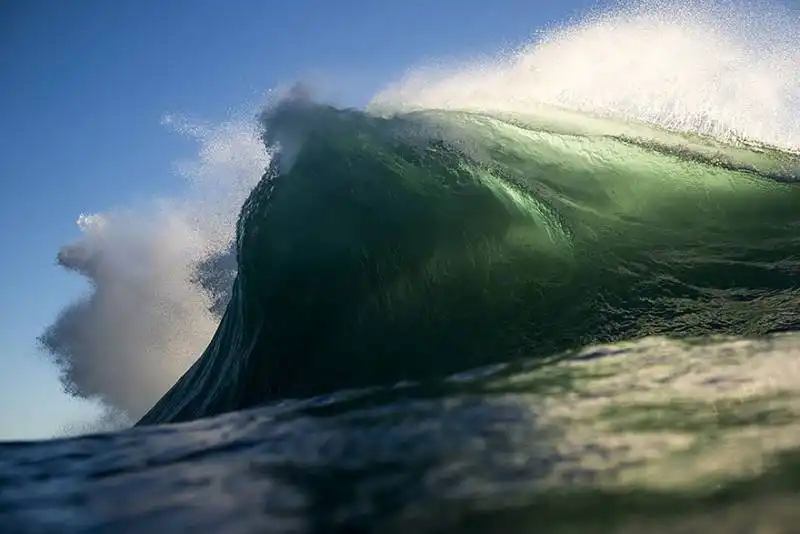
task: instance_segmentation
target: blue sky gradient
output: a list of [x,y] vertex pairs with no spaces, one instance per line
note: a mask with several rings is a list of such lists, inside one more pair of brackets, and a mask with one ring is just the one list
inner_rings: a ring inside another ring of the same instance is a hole
[[59,247],[77,238],[76,216],[179,193],[182,183],[174,171],[174,162],[194,154],[194,143],[160,125],[163,115],[174,113],[218,122],[259,100],[266,90],[301,79],[312,81],[327,95],[346,105],[363,105],[379,88],[401,76],[407,68],[430,59],[470,57],[526,42],[536,29],[579,13],[591,5],[588,1],[547,2],[458,0],[439,1],[405,0],[401,2],[302,0],[278,3],[255,0],[172,2],[142,0],[138,2],[10,0],[0,3],[0,310],[0,439],[33,439],[56,435],[66,426],[97,413],[63,393],[55,366],[36,349],[36,338],[66,303],[87,290],[82,279],[53,265]]

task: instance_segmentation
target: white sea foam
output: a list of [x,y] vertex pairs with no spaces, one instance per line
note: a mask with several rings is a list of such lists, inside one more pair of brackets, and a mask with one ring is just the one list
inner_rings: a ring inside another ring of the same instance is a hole
[[790,148],[800,147],[800,46],[800,12],[763,2],[756,6],[741,2],[699,2],[663,0],[619,4],[613,9],[592,13],[577,22],[544,30],[532,44],[489,58],[453,65],[426,66],[410,70],[405,77],[373,98],[371,108],[380,111],[423,109],[452,109],[530,113],[543,104],[598,114],[646,121],[675,129],[702,132],[724,137],[733,134]]

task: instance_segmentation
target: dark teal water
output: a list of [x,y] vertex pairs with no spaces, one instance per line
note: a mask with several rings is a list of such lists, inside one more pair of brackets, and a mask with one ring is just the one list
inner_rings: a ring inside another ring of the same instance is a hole
[[433,386],[410,385],[344,392],[300,401],[289,401],[182,424],[142,426],[126,431],[64,440],[0,445],[0,524],[7,533],[136,533],[154,531],[212,533],[540,533],[793,533],[800,517],[800,386],[800,337],[786,334],[751,340],[740,338],[678,342],[658,337],[592,348],[461,375]]
[[298,398],[405,381],[434,383],[448,375],[482,366],[539,358],[590,344],[636,339],[646,336],[764,335],[798,328],[800,259],[800,157],[770,148],[726,145],[712,139],[674,134],[639,125],[606,124],[609,134],[579,116],[503,117],[451,112],[411,113],[389,119],[292,100],[263,116],[271,142],[285,147],[243,207],[238,230],[238,276],[220,327],[204,355],[141,422],[145,424],[183,421],[250,407],[283,398]]

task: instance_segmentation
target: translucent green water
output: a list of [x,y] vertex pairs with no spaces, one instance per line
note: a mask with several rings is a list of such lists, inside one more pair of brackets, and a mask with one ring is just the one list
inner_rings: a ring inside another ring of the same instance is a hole
[[238,252],[239,272],[231,301],[215,337],[202,357],[144,419],[145,423],[180,421],[258,405],[277,399],[332,393],[342,389],[412,381],[433,382],[451,374],[484,365],[541,358],[592,343],[632,340],[647,336],[761,335],[797,327],[800,196],[797,156],[776,150],[670,133],[642,125],[618,123],[551,110],[541,117],[493,116],[454,112],[422,112],[382,119],[357,111],[304,104],[280,107],[264,117],[269,139],[285,147],[245,204],[239,221]]

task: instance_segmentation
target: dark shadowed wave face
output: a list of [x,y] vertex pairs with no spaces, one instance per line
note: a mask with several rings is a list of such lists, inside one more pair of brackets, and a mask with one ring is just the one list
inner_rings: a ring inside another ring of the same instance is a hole
[[205,354],[142,422],[181,420],[257,405],[276,398],[314,395],[346,388],[407,381],[426,381],[482,365],[534,357],[587,344],[659,334],[686,336],[733,333],[762,334],[796,328],[798,228],[797,157],[768,147],[729,146],[703,137],[672,134],[644,126],[622,125],[553,112],[544,118],[449,112],[421,112],[384,118],[292,99],[265,114],[265,142],[277,143],[282,150],[241,210],[237,242],[238,273],[223,321]]

